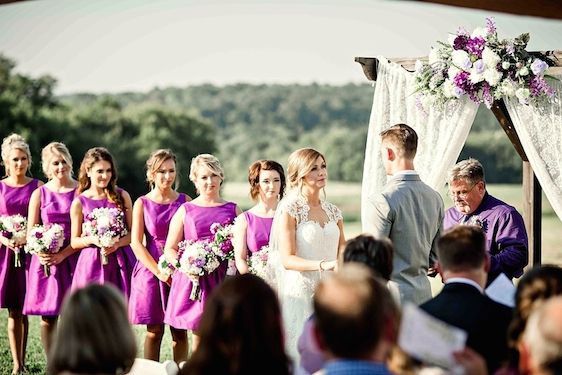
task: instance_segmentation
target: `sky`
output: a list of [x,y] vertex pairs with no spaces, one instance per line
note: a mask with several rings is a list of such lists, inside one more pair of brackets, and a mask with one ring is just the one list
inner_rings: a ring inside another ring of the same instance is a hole
[[495,16],[500,37],[512,38],[524,32],[531,32],[530,50],[562,50],[562,21],[513,15],[408,1],[392,0],[260,0],[204,0],[45,0],[23,2],[0,6],[0,52],[17,62],[17,71],[34,77],[44,74],[52,75],[59,81],[55,93],[146,91],[155,87],[184,86],[208,83],[223,85],[241,82],[254,83],[308,83],[338,84],[367,82],[360,65],[354,62],[354,56],[416,57],[426,55],[437,40],[445,41],[461,25],[470,30],[484,25],[486,16]]

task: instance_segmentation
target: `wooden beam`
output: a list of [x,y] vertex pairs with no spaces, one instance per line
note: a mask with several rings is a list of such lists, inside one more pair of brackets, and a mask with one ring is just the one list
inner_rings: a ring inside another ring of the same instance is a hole
[[524,161],[523,166],[523,215],[529,241],[529,261],[527,269],[542,262],[542,250],[541,246],[542,240],[542,189],[528,161]]
[[418,0],[420,1],[467,8],[480,9],[520,15],[532,16],[555,19],[562,19],[562,2],[558,0],[478,0]]
[[524,162],[528,162],[528,159],[508,112],[505,103],[502,99],[493,103],[491,110],[494,114],[500,125],[508,137],[514,147],[516,151]]

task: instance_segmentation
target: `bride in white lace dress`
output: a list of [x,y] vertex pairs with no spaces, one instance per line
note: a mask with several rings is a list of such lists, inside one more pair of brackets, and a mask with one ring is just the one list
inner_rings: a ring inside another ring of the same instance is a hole
[[294,151],[289,158],[287,173],[288,184],[291,191],[279,204],[273,224],[271,242],[270,266],[273,272],[272,277],[280,298],[284,323],[286,347],[293,360],[298,360],[297,341],[305,322],[313,312],[312,301],[314,290],[324,271],[331,271],[335,269],[338,256],[338,249],[345,244],[341,211],[334,205],[326,201],[324,189],[327,181],[327,168],[324,156],[317,151],[309,148]]

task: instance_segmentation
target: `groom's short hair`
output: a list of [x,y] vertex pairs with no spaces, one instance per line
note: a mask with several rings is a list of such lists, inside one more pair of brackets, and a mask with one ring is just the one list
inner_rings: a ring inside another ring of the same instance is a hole
[[380,133],[382,142],[388,142],[398,149],[399,153],[398,155],[407,159],[413,160],[417,152],[418,138],[417,134],[413,128],[405,124],[397,124],[385,130]]
[[371,270],[362,264],[351,263],[344,264],[338,272],[323,280],[318,284],[314,297],[314,307],[316,323],[316,333],[320,346],[326,351],[338,358],[366,358],[376,349],[381,340],[387,336],[390,327],[396,333],[398,317],[398,311],[386,286],[376,278]]
[[439,263],[442,269],[457,272],[477,269],[483,266],[487,258],[485,236],[481,228],[475,225],[457,225],[447,231],[438,239],[437,246],[437,254]]

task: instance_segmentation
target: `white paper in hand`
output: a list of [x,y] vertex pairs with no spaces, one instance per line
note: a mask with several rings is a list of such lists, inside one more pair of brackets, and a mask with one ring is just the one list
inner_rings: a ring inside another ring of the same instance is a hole
[[412,303],[408,303],[404,306],[403,311],[398,344],[409,355],[425,363],[439,366],[445,368],[451,368],[456,365],[452,353],[464,349],[467,337],[467,333],[463,330],[450,325],[439,320],[431,316]]
[[502,273],[486,288],[485,292],[488,297],[497,302],[512,308],[515,306],[515,295],[516,289],[512,282],[506,276]]

